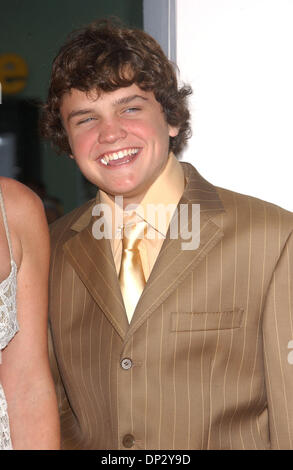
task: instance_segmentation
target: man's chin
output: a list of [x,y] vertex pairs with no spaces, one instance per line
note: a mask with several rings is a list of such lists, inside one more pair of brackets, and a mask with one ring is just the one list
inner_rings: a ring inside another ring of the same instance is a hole
[[139,204],[142,200],[146,192],[147,191],[139,191],[134,189],[128,190],[112,190],[100,188],[101,189],[111,197],[111,199],[115,200],[115,197],[123,198],[123,207],[130,204]]

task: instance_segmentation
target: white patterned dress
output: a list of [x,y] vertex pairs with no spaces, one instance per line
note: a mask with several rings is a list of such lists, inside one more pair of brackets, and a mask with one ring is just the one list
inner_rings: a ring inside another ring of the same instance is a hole
[[[17,316],[16,311],[16,283],[17,267],[13,257],[11,244],[2,193],[0,186],[0,204],[9,248],[11,264],[11,270],[9,276],[0,283],[0,365],[1,363],[1,350],[5,348],[18,330]],[[1,383],[0,384],[0,450],[12,450],[12,445],[10,435],[9,421],[8,416],[6,398]]]

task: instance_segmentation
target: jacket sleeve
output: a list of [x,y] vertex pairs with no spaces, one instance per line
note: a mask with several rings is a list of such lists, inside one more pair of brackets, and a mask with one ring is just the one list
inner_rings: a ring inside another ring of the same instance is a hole
[[293,449],[293,278],[293,234],[291,233],[281,252],[278,262],[273,273],[267,295],[263,315],[263,337],[265,376],[266,384],[268,407],[269,422],[271,449]]
[[49,325],[48,332],[48,344],[49,358],[51,370],[56,390],[59,413],[60,418],[61,434],[61,450],[73,450],[78,448],[75,437],[74,439],[75,433],[76,423],[74,415],[71,408],[64,388],[62,380],[60,375],[53,344],[51,330]]

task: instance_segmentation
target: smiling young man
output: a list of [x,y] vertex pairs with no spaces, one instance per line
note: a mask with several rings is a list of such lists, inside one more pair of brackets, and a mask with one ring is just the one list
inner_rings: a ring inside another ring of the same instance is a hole
[[[52,251],[50,293],[50,328],[52,340],[52,363],[58,392],[61,420],[63,449],[264,449],[293,448],[293,374],[292,235],[293,223],[292,214],[274,205],[210,185],[190,164],[179,163],[175,156],[181,152],[189,135],[189,114],[186,103],[190,87],[178,88],[175,71],[156,42],[144,32],[105,22],[97,22],[73,34],[62,48],[54,62],[49,94],[42,119],[43,134],[52,140],[55,146],[75,160],[83,175],[98,188],[96,198],[57,221],[52,227]],[[198,229],[192,210],[200,205],[200,244],[184,249],[188,233],[192,237]],[[127,231],[140,226],[144,227],[129,248]],[[159,217],[153,218],[149,208],[158,208]],[[109,214],[100,225],[102,209]],[[108,230],[96,232],[103,224]],[[136,211],[128,209],[136,204]]]
[[161,106],[155,98],[153,92],[141,90],[135,83],[124,88],[119,88],[112,92],[97,94],[93,89],[88,96],[85,92],[74,89],[64,96],[60,109],[63,124],[67,134],[72,156],[87,179],[111,196],[122,195],[125,203],[140,203],[147,191],[162,172],[167,164],[169,153],[169,138],[178,135],[178,129],[168,124]]

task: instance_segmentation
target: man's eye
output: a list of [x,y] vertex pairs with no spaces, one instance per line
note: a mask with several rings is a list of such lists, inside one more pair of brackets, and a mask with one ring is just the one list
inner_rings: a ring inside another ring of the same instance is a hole
[[129,107],[131,108],[127,108],[124,112],[129,113],[133,113],[140,110],[140,108],[136,107]]
[[89,117],[80,121],[78,121],[77,125],[78,125],[89,122],[95,119],[93,117]]

